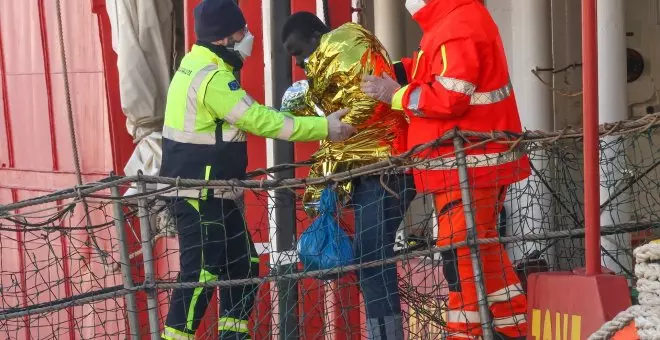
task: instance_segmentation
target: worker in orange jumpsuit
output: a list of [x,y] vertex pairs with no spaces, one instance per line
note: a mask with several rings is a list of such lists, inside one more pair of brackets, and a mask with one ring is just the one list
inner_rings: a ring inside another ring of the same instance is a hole
[[[361,89],[370,96],[404,111],[409,119],[408,148],[434,140],[454,129],[483,132],[502,131],[521,133],[522,129],[514,94],[510,82],[504,49],[497,26],[482,3],[477,0],[406,0],[406,7],[423,30],[420,48],[411,59],[405,59],[395,66],[397,78],[404,74],[407,78],[407,85],[403,86],[388,77],[364,76]],[[497,237],[497,218],[506,194],[506,187],[529,176],[530,168],[527,156],[519,152],[509,150],[511,145],[494,143],[476,145],[475,141],[466,141],[469,182],[476,225],[477,238]],[[416,157],[433,160],[414,170],[415,184],[418,192],[434,193],[439,225],[438,246],[445,246],[466,240],[466,227],[453,145],[449,143],[420,152]],[[524,338],[527,333],[526,311],[527,300],[504,247],[498,243],[479,245],[486,292],[495,333],[505,339]],[[443,253],[444,273],[450,288],[447,317],[448,339],[473,338],[482,334],[474,276],[468,247],[460,247]]]

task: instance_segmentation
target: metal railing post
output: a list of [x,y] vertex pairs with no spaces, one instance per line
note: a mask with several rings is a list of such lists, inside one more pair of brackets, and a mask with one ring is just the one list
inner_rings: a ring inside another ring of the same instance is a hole
[[[279,254],[278,261],[272,270],[278,274],[290,274],[295,272],[297,268],[296,261],[290,261],[280,262],[291,252],[295,252],[296,244],[296,208],[295,196],[290,190],[277,188],[274,192],[275,208],[275,222],[277,226],[274,255]],[[292,67],[291,58],[280,41],[280,33],[287,17],[291,14],[291,1],[270,0],[271,34],[270,38],[273,43],[271,47],[271,54],[273,78],[273,85],[272,90],[274,107],[280,107],[282,96],[292,82]],[[298,279],[277,280],[278,314],[281,339],[300,339],[300,333],[298,309],[299,308]],[[279,140],[274,141],[273,157],[275,164],[294,163],[294,150],[293,143]],[[278,172],[273,175],[277,179],[295,178],[294,169]]]
[[[116,228],[119,245],[120,264],[124,288],[131,290],[134,286],[132,278],[130,260],[126,238],[125,225],[124,223],[125,217],[122,204],[118,199],[113,202],[114,222]],[[139,340],[140,336],[135,294],[135,292],[130,292],[125,297],[126,308],[129,326],[129,330],[130,338],[134,340]],[[120,192],[118,186],[113,186],[111,189],[111,195],[115,198],[120,197]]]
[[[153,253],[151,238],[150,220],[148,215],[147,206],[147,198],[143,196],[146,192],[146,183],[138,180],[138,192],[140,196],[138,200],[138,212],[140,221],[141,241],[142,253],[144,265],[144,284],[147,286],[155,283],[155,275]],[[150,336],[152,340],[160,340],[160,329],[158,316],[157,293],[156,288],[146,288],[149,325]],[[138,175],[142,175],[141,170]]]
[[476,225],[469,183],[466,158],[463,146],[463,141],[459,135],[453,138],[461,192],[467,232],[467,240],[470,251],[472,265],[479,307],[479,312],[483,334],[483,339],[488,340],[494,339],[494,335],[491,326],[491,318],[484,281],[478,244],[476,244],[477,236]]

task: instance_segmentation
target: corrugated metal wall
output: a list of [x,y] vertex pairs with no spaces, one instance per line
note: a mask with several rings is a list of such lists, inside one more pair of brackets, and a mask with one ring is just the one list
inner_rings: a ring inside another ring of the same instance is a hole
[[[4,142],[0,148],[0,163],[2,167],[2,187],[22,190],[51,189],[75,184],[74,169],[71,142],[67,121],[59,41],[54,1],[29,0],[25,1],[1,0],[0,5],[0,29],[2,36],[2,104],[3,114],[0,119],[4,126],[0,136]],[[66,49],[73,111],[82,164],[82,169],[88,180],[100,175],[106,175],[112,168],[113,157],[111,152],[105,86],[104,69],[97,22],[89,0],[70,0],[63,3],[64,40]],[[37,183],[23,179],[37,175],[43,176]]]
[[[57,24],[56,1],[46,0],[0,1],[0,204],[27,199],[76,185],[75,169],[65,101],[65,92],[60,50],[62,46]],[[121,111],[109,110],[107,83],[106,71],[98,17],[94,13],[98,1],[82,0],[62,0],[63,39],[66,52],[73,115],[84,182],[96,181],[108,175],[130,153],[113,153],[115,147],[131,145],[125,129],[117,130],[113,124],[123,125],[122,117],[112,117]],[[66,238],[61,232],[39,234],[5,228],[0,233],[0,268],[3,291],[0,309],[27,306],[63,298],[107,286],[120,284],[119,276],[106,274],[102,263],[94,261],[86,230],[71,231]],[[124,322],[117,305],[110,301],[72,308],[58,312],[8,321],[3,327],[5,336],[18,339],[35,338],[94,338],[96,334],[104,334],[108,328],[123,332]],[[96,235],[100,249],[110,249],[110,235]],[[96,211],[91,214],[91,224],[103,223],[106,217]],[[82,206],[78,206],[70,221],[84,220]],[[104,310],[104,323],[92,313],[91,309]]]

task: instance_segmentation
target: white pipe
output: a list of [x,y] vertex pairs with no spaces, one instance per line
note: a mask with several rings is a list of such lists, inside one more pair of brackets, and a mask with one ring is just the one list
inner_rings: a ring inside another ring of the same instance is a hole
[[316,0],[316,13],[317,17],[327,25],[329,24],[326,22],[325,21],[325,15],[323,3],[323,0]]
[[[599,2],[597,7],[598,35],[599,123],[609,123],[628,119],[627,100],[627,63],[626,46],[624,0],[608,0]],[[614,137],[601,138],[601,183],[600,197],[602,204],[622,185],[626,185],[625,180],[627,167],[625,153],[628,146],[625,142]],[[621,274],[623,268],[632,270],[632,256],[625,252],[631,248],[630,234],[621,234],[601,238],[601,243],[604,249],[617,260],[606,254],[602,257],[602,264],[611,270]],[[618,197],[601,212],[601,225],[605,226],[629,222],[633,208],[630,195],[626,192]]]
[[[271,13],[271,1],[262,1],[262,20],[263,34],[262,34],[264,57],[264,77],[265,105],[272,106],[274,102],[273,93],[272,57],[271,53],[272,49],[271,32],[272,28]],[[269,215],[269,235],[268,242],[272,245],[270,249],[269,260],[272,267],[280,259],[276,256],[278,249],[276,248],[277,242],[277,226],[275,218],[276,211],[274,198],[274,191],[268,191],[269,198],[267,204],[267,210],[275,212]],[[278,294],[277,285],[275,281],[269,283],[271,303],[271,330],[272,334],[280,334],[279,323]],[[274,167],[274,141],[270,138],[265,139],[266,149],[267,167]]]
[[378,0],[378,6],[374,6],[374,32],[376,36],[387,50],[391,60],[396,61],[401,59],[405,54],[405,26],[404,17],[407,13],[403,5],[403,1],[397,0]]
[[[512,80],[523,127],[530,129],[541,129],[552,132],[554,119],[551,89],[540,81],[531,71],[537,68],[553,68],[552,54],[551,9],[550,0],[534,0],[532,1],[512,1],[511,19],[513,44],[511,54]],[[540,72],[539,74],[547,83],[551,83],[552,79],[550,72]]]
[[[511,0],[511,45],[509,64],[512,80],[523,128],[533,130],[552,131],[554,127],[553,96],[551,89],[537,78],[531,71],[540,68],[551,68],[553,64],[552,55],[551,0]],[[507,229],[507,235],[526,235],[543,233],[551,229],[553,214],[552,197],[548,189],[536,175],[532,174],[529,178],[512,186],[510,193],[510,217],[511,223]],[[521,242],[509,245],[509,251],[513,261],[520,259],[535,250],[539,250],[545,247],[545,242]],[[533,166],[546,178],[551,165],[548,156],[536,151],[531,157]],[[548,71],[539,73],[546,83],[551,83],[553,77]],[[552,254],[543,254],[548,261],[552,261]]]
[[[274,101],[272,87],[273,89],[272,61],[272,57],[271,53],[272,49],[271,34],[272,27],[271,16],[271,1],[262,1],[262,8],[263,45],[264,57],[264,77],[265,105],[269,106],[273,106]],[[273,247],[270,251],[279,251],[276,249],[277,239],[277,226],[275,220],[275,214],[278,212],[273,208],[275,207],[274,196],[274,191],[269,191],[268,210],[275,212],[269,215],[269,242]],[[274,167],[274,140],[266,138],[266,147],[267,167]],[[271,255],[270,259],[272,265],[275,258]]]

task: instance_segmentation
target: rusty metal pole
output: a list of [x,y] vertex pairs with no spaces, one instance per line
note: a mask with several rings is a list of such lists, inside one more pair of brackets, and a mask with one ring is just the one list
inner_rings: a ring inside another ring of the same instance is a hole
[[491,326],[491,318],[484,281],[484,279],[478,245],[476,244],[477,238],[476,225],[468,177],[466,157],[463,147],[463,142],[461,138],[456,136],[453,141],[455,152],[464,213],[467,232],[467,240],[470,253],[479,307],[479,313],[483,335],[483,339],[488,340],[494,339],[494,335]]
[[[138,179],[138,192],[139,196],[138,203],[138,211],[140,222],[141,240],[142,252],[144,267],[144,284],[147,286],[155,284],[155,275],[153,254],[153,250],[151,240],[151,234],[149,214],[147,208],[147,199],[144,195],[147,193],[146,184]],[[155,288],[146,288],[147,300],[147,310],[149,322],[149,329],[151,340],[160,340],[160,329],[158,316],[157,293]],[[142,171],[138,171],[138,176],[142,176]]]
[[[134,286],[131,273],[130,260],[126,238],[125,225],[124,223],[125,217],[122,204],[118,199],[113,202],[114,218],[114,222],[117,232],[117,238],[119,243],[120,263],[124,288],[131,290]],[[135,292],[130,292],[125,296],[126,310],[128,319],[130,339],[137,340],[140,338],[139,324],[138,322]],[[111,194],[114,199],[120,197],[120,192],[118,186],[111,187]]]

